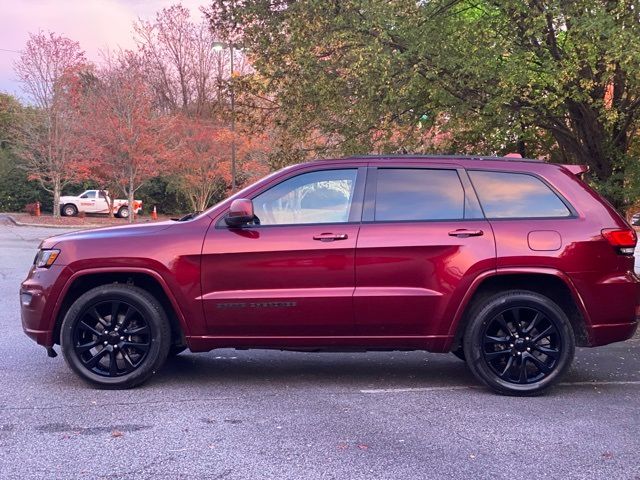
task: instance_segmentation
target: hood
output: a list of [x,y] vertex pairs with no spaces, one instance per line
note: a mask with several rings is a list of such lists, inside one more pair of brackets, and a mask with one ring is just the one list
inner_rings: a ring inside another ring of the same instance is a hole
[[170,227],[176,225],[176,222],[170,221],[117,226],[75,231],[47,238],[42,243],[42,248],[53,248],[61,242],[74,241],[85,241],[111,239],[117,240],[118,239],[153,235]]

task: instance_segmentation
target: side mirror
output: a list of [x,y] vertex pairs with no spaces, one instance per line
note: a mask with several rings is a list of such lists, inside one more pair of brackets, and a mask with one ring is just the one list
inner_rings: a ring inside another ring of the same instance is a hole
[[250,199],[242,198],[234,200],[231,204],[229,211],[226,216],[225,219],[226,224],[231,227],[238,227],[253,222],[254,218],[254,213],[253,204]]

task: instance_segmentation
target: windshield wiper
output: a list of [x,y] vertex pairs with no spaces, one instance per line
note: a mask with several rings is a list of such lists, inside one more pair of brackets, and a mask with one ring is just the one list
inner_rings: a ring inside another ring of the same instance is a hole
[[172,219],[172,220],[181,222],[189,220],[195,217],[201,213],[201,211],[196,211],[191,213],[190,213],[181,217],[177,219]]

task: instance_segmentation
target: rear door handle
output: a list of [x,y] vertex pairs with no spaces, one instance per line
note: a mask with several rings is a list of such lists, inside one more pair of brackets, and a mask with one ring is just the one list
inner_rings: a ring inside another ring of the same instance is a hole
[[450,236],[453,236],[461,238],[465,238],[473,236],[482,236],[484,231],[480,230],[460,229],[456,229],[458,230],[451,231],[447,234]]
[[323,233],[322,234],[316,235],[313,236],[313,239],[318,241],[327,242],[335,241],[340,240],[344,240],[348,239],[348,235],[346,234]]

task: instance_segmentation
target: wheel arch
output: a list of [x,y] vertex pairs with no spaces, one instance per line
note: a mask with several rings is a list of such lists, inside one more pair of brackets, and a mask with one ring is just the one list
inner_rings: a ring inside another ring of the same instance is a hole
[[60,329],[65,313],[74,301],[84,293],[96,287],[113,283],[127,283],[141,287],[153,295],[162,305],[170,322],[173,344],[186,345],[185,339],[188,334],[188,330],[184,316],[164,279],[155,271],[144,269],[130,269],[124,270],[120,269],[104,268],[77,272],[69,278],[57,302],[54,313],[53,342],[60,344]]
[[590,346],[587,326],[590,322],[588,313],[579,293],[567,275],[560,271],[553,269],[536,268],[534,269],[505,269],[481,275],[475,280],[457,311],[449,334],[453,337],[451,349],[455,349],[460,343],[469,320],[466,315],[476,303],[501,291],[510,290],[528,290],[544,295],[559,305],[568,317],[574,332],[577,346]]

